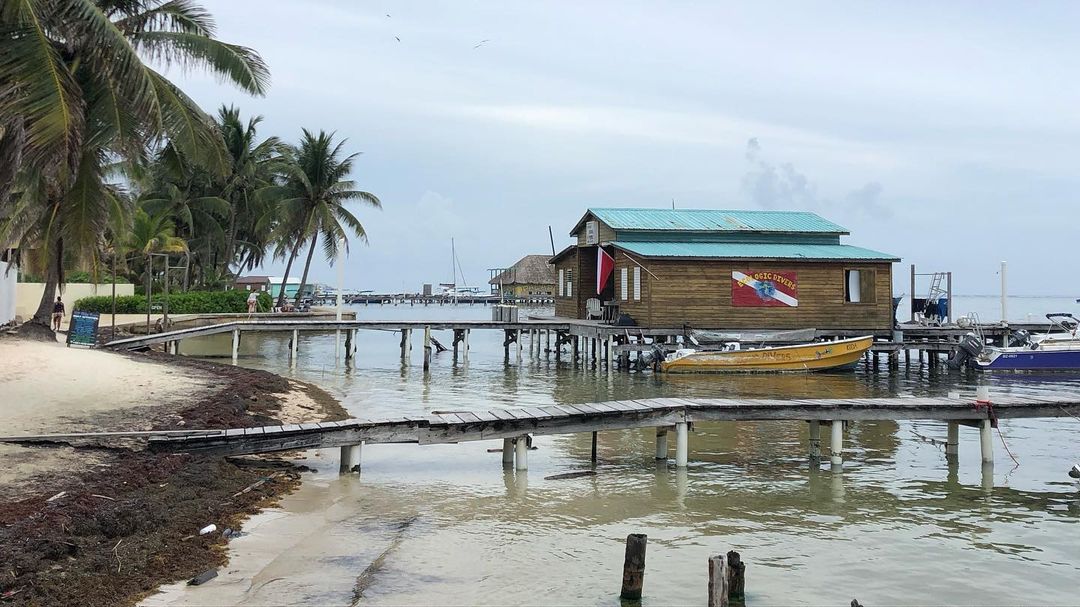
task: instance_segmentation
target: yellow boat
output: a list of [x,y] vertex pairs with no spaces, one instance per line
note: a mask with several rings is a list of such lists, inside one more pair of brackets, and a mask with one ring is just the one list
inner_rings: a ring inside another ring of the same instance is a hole
[[731,344],[723,350],[703,350],[683,349],[670,354],[660,365],[662,371],[676,373],[751,372],[800,372],[819,371],[854,367],[862,356],[873,344],[873,336],[865,336],[840,340],[784,346],[742,349],[736,344]]

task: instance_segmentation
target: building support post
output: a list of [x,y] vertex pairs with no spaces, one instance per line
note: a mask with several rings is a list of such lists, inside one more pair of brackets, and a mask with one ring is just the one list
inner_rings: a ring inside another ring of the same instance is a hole
[[991,420],[984,419],[980,421],[979,431],[980,431],[981,460],[984,465],[988,464],[992,465],[994,461],[992,438],[992,427]]
[[841,466],[843,462],[842,454],[843,444],[843,420],[831,420],[830,462],[834,466]]
[[232,334],[232,349],[231,351],[233,364],[236,364],[238,360],[239,347],[240,341],[240,329],[233,329]]
[[680,468],[687,468],[688,460],[688,422],[677,422],[675,426],[676,432],[676,466]]
[[821,434],[820,422],[817,420],[811,420],[809,423],[809,457],[812,462],[816,462],[820,460],[821,456],[820,434]]
[[504,466],[513,464],[515,447],[513,438],[503,438],[502,457],[502,462]]
[[949,421],[947,427],[946,454],[947,458],[954,458],[958,457],[959,427],[959,423],[955,421]]
[[361,466],[361,456],[362,444],[343,446],[340,449],[340,467],[339,472],[343,474],[354,472],[360,472]]
[[656,430],[656,447],[655,460],[667,460],[668,456],[668,427],[658,427]]
[[527,445],[527,435],[523,435],[518,437],[517,436],[515,448],[515,469],[523,471],[527,469],[528,446]]

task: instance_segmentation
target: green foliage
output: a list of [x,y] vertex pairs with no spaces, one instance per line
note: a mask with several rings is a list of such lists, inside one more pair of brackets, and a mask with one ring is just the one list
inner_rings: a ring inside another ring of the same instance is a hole
[[[170,314],[227,313],[246,313],[248,292],[239,290],[213,292],[199,291],[170,294],[168,298],[168,310]],[[145,314],[147,310],[147,301],[144,295],[116,297],[116,313],[121,314]],[[103,313],[112,313],[112,298],[108,296],[93,296],[77,300],[74,305],[75,310]],[[270,312],[272,300],[268,293],[259,293],[258,298],[258,312]],[[161,305],[165,298],[159,294],[153,297],[154,313],[161,312]]]
[[[108,284],[112,283],[112,275],[110,271],[106,269],[102,269],[98,274],[96,278],[89,272],[79,270],[66,272],[65,277],[66,283],[70,284],[75,283],[104,284]],[[22,273],[19,278],[19,281],[28,283],[39,282],[44,282],[44,277],[35,274],[27,273]],[[125,276],[118,272],[116,278],[116,284],[131,284],[131,281]]]

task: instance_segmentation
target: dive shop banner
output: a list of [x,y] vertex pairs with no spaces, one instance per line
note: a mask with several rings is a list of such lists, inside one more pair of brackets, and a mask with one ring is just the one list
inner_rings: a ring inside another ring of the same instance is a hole
[[751,270],[745,273],[737,270],[732,270],[732,305],[738,307],[798,307],[798,288],[797,273],[793,271],[757,271]]

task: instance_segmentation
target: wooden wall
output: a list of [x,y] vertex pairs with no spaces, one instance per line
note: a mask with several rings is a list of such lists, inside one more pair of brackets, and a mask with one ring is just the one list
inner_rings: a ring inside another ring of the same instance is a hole
[[577,301],[578,291],[577,285],[578,263],[578,250],[570,252],[559,260],[554,265],[555,269],[556,279],[558,281],[560,270],[565,274],[565,271],[572,269],[574,276],[574,286],[571,297],[559,296],[559,285],[556,285],[554,290],[555,298],[555,312],[556,316],[572,318],[579,318]]
[[[599,242],[603,243],[608,242],[616,241],[616,234],[614,230],[604,223],[597,220],[599,229]],[[574,235],[577,237],[577,246],[582,247],[586,247],[586,229],[583,223],[579,232]],[[588,220],[596,220],[595,216],[590,216]]]
[[[642,327],[670,327],[771,329],[804,328],[887,331],[893,328],[891,263],[745,262],[714,260],[664,260],[635,258],[644,268],[641,273],[641,301],[633,300],[633,269],[636,265],[620,250],[615,255],[616,296],[620,305],[620,312],[628,314]],[[797,271],[799,306],[795,307],[732,307],[732,270],[748,271]],[[875,301],[871,303],[845,303],[844,271],[849,269],[874,270]],[[628,297],[624,300],[621,288],[621,271],[628,268]]]

